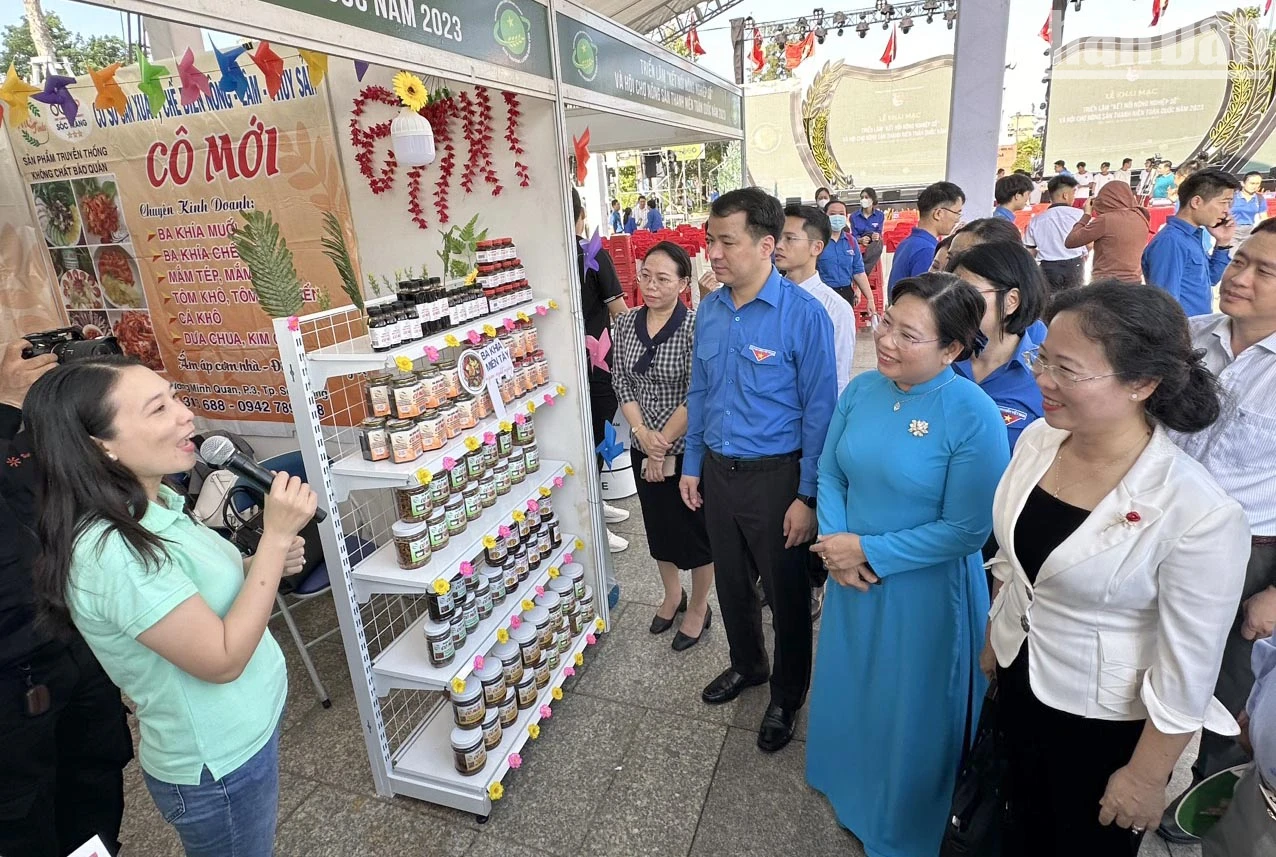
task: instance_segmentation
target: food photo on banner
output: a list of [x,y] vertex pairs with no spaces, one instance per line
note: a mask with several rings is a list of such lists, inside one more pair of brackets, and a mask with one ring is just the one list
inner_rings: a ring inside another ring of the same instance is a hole
[[[54,103],[29,100],[27,115],[5,122],[22,179],[27,186],[67,318],[90,338],[115,335],[124,351],[171,379],[196,414],[210,419],[292,422],[271,321],[236,238],[251,217],[270,218],[291,257],[301,289],[302,313],[348,305],[352,299],[339,288],[321,244],[328,212],[343,236],[352,237],[349,206],[320,65],[291,48],[258,42],[162,58],[138,57],[139,63],[68,79]],[[352,275],[358,276],[357,254],[351,257]]]

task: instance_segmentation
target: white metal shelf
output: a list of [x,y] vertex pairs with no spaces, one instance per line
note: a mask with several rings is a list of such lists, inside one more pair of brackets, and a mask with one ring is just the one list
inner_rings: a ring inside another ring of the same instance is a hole
[[521,610],[521,601],[534,598],[535,587],[545,585],[550,579],[549,568],[561,566],[574,549],[575,536],[564,534],[562,544],[551,557],[524,581],[513,595],[507,595],[503,602],[467,636],[466,644],[457,652],[454,660],[446,666],[436,667],[430,662],[422,627],[429,616],[424,615],[414,623],[373,661],[373,671],[379,697],[385,697],[393,688],[440,691],[446,690],[453,679],[468,677],[473,669],[473,660],[476,655],[485,654],[495,644],[498,631],[507,627],[512,616]]
[[550,311],[553,301],[533,299],[468,321],[454,328],[397,346],[387,351],[377,352],[372,349],[369,336],[365,335],[306,353],[312,382],[322,387],[331,377],[379,370],[392,365],[399,356],[418,361],[424,357],[429,347],[440,351],[456,346],[448,342],[450,337],[462,346],[467,345],[470,333],[482,333],[485,325],[500,329],[505,319],[516,319],[520,313],[530,317]]
[[464,533],[451,539],[446,547],[432,556],[428,565],[421,569],[405,570],[399,567],[393,542],[388,542],[352,569],[351,576],[358,602],[364,605],[374,594],[426,594],[437,578],[451,579],[456,573],[461,562],[473,560],[483,549],[483,538],[489,535],[496,536],[500,526],[510,524],[514,511],[526,509],[527,501],[539,498],[541,489],[554,490],[554,479],[566,477],[571,466],[564,462],[542,460],[540,470],[526,479],[521,485],[515,486],[493,506],[485,510],[477,521],[471,522]]
[[509,769],[509,755],[520,751],[529,738],[528,727],[541,721],[541,706],[551,703],[553,688],[561,686],[565,669],[574,665],[575,655],[586,649],[589,633],[598,634],[592,624],[574,640],[567,653],[561,657],[559,666],[551,675],[550,683],[539,694],[535,705],[520,712],[517,721],[504,731],[499,747],[488,751],[488,762],[480,772],[468,777],[459,773],[454,766],[450,737],[454,724],[451,705],[445,701],[429,717],[422,728],[405,743],[393,761],[394,772],[399,775],[414,778],[446,789],[464,799],[479,802],[483,815],[491,808],[488,789],[492,783],[502,781]]
[[[344,501],[352,490],[385,489],[414,484],[421,468],[438,475],[443,469],[443,461],[448,458],[458,460],[471,450],[471,446],[482,443],[485,434],[498,432],[501,419],[493,413],[440,450],[430,452],[411,462],[397,463],[390,461],[373,462],[364,459],[361,451],[353,451],[337,460],[332,467],[333,487],[339,501]],[[559,392],[560,383],[553,381],[510,403],[507,409],[507,419],[513,420],[515,413],[529,413],[540,407],[549,405],[566,395],[566,386]]]

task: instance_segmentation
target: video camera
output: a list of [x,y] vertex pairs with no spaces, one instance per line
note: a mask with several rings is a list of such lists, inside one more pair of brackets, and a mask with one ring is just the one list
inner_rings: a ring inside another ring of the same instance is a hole
[[94,339],[86,339],[81,328],[74,326],[30,334],[23,337],[30,345],[21,352],[24,359],[30,359],[36,356],[51,353],[58,357],[59,363],[67,363],[100,357],[123,354],[123,352],[116,337],[110,336]]

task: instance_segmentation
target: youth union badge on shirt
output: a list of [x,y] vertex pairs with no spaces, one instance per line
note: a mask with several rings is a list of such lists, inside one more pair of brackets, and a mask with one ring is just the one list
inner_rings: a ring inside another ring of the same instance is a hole
[[1025,411],[1002,406],[1000,410],[1004,423],[1008,427],[1025,420],[1029,417]]
[[775,357],[776,351],[764,348],[754,345],[750,345],[749,350],[756,363],[763,363],[770,359]]

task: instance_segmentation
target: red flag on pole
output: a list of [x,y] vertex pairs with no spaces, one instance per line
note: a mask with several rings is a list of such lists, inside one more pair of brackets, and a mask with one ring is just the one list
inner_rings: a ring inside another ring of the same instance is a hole
[[896,28],[892,28],[892,32],[888,41],[884,52],[881,57],[881,61],[888,69],[897,56],[897,38],[898,32]]
[[1168,9],[1169,0],[1153,0],[1153,17],[1150,26],[1156,26],[1159,22],[1161,15]]
[[813,55],[816,41],[813,33],[808,33],[802,40],[786,45],[785,50],[785,67],[791,71],[795,69],[804,61]]
[[1052,23],[1052,14],[1047,16],[1047,18],[1040,32],[1040,37],[1048,44],[1052,44],[1052,33],[1051,29]]
[[688,33],[686,38],[685,45],[689,54],[693,59],[697,57],[702,56],[706,53],[701,45],[696,28],[693,26]]
[[755,29],[751,58],[754,64],[754,74],[760,74],[766,67],[766,61],[763,44],[763,38],[760,30]]

